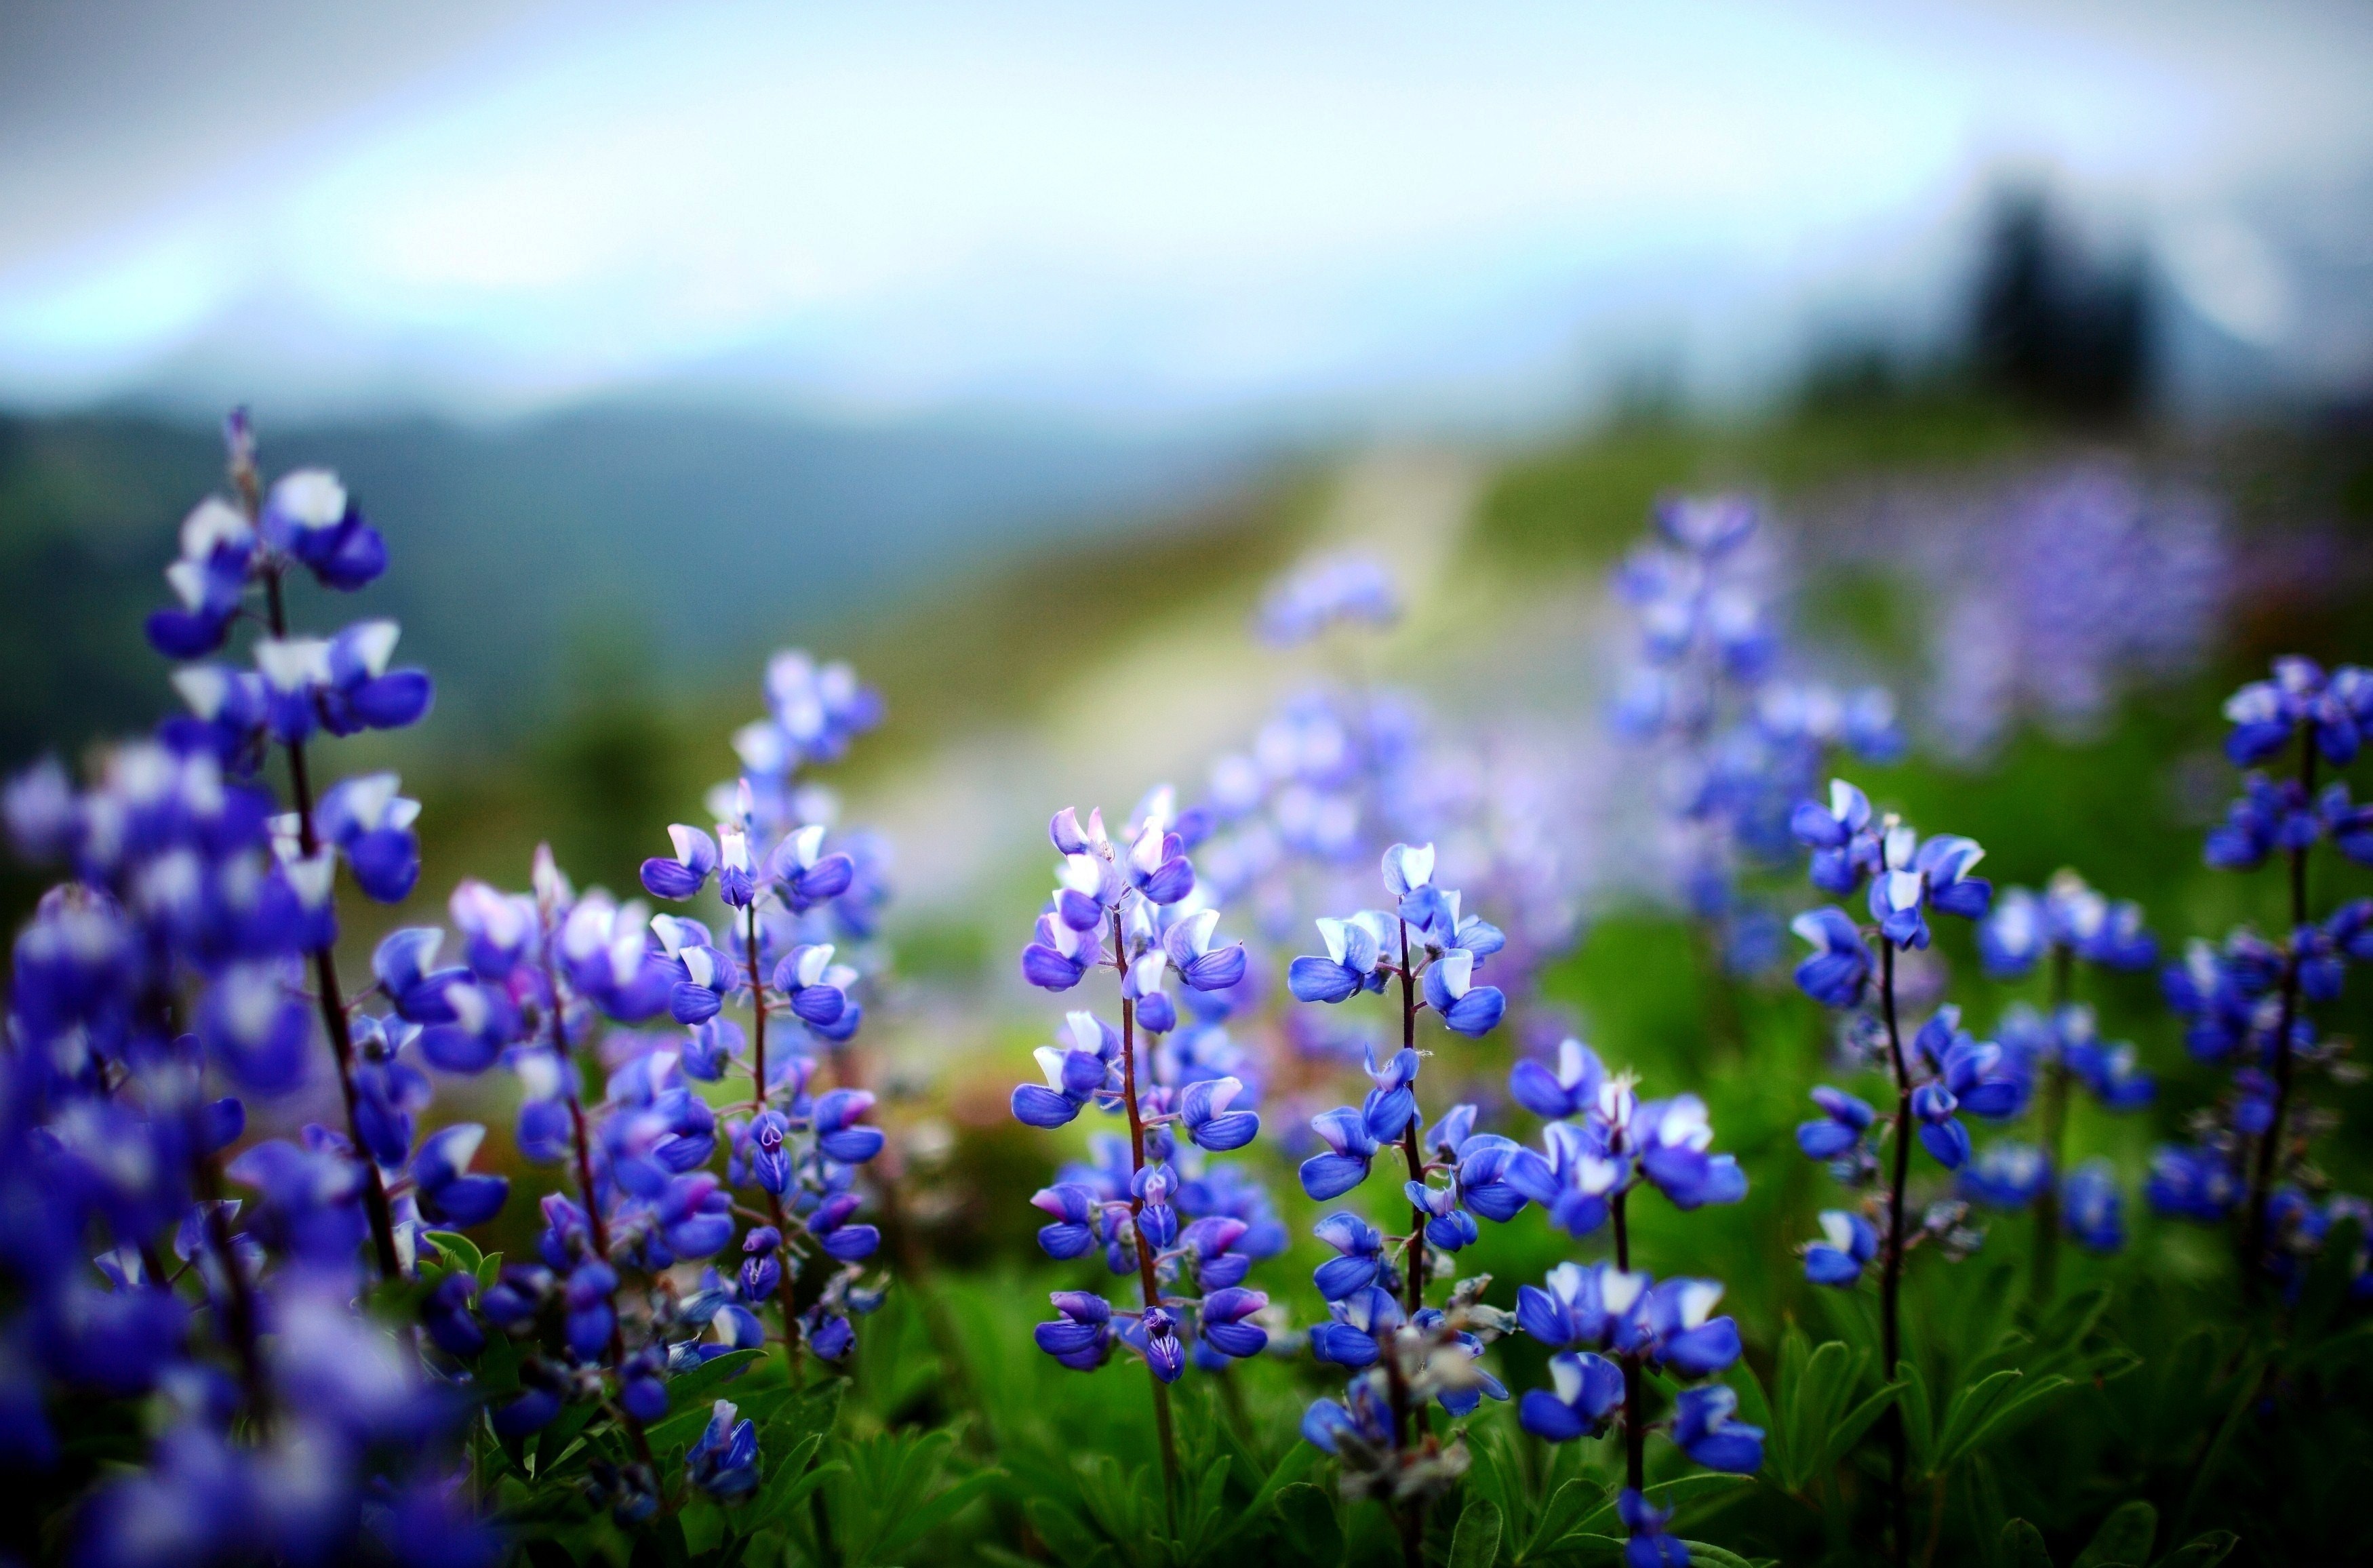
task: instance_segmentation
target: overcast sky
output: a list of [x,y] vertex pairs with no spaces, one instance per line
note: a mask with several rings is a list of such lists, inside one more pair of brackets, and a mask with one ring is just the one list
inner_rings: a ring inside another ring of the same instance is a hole
[[1753,383],[1821,331],[1921,322],[1944,308],[1983,192],[2004,170],[2050,180],[2110,239],[2157,246],[2194,312],[2260,351],[2348,376],[2367,346],[2307,321],[2310,272],[2373,265],[2373,6],[2047,3],[1320,5],[542,6],[522,0],[412,0],[399,6],[143,0],[0,0],[0,403],[45,407],[133,394],[197,404],[243,394],[301,408],[508,411],[639,388],[694,389],[860,411],[985,407],[1158,417],[1345,404],[1523,406],[1642,357],[1672,356],[1713,388]]

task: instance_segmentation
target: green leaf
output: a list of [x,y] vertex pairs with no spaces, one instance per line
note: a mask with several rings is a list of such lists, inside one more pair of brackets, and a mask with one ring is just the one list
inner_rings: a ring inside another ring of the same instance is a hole
[[426,1239],[434,1245],[442,1257],[440,1260],[444,1268],[476,1275],[484,1260],[484,1255],[479,1247],[467,1237],[458,1233],[440,1231],[426,1233]]
[[[1674,1509],[1689,1502],[1751,1484],[1752,1478],[1726,1473],[1699,1472],[1647,1486],[1642,1492],[1647,1500],[1659,1509]],[[1579,1533],[1591,1533],[1618,1519],[1617,1502],[1610,1498],[1583,1519],[1576,1528]],[[1560,1547],[1571,1547],[1572,1538],[1571,1534],[1557,1542]]]
[[1748,1561],[1721,1547],[1695,1540],[1684,1540],[1693,1568],[1701,1563],[1710,1568],[1750,1568]]
[[1514,1555],[1519,1563],[1526,1562],[1578,1529],[1592,1510],[1607,1502],[1605,1490],[1597,1484],[1577,1478],[1563,1482],[1550,1496],[1528,1539]]
[[1034,1531],[1060,1562],[1071,1568],[1096,1568],[1112,1558],[1111,1549],[1070,1510],[1046,1497],[1035,1497],[1024,1503],[1024,1514]]
[[2122,1564],[2129,1568],[2142,1568],[2150,1562],[2150,1550],[2157,1532],[2157,1515],[2155,1506],[2140,1499],[2126,1502],[2111,1512],[2073,1564],[2073,1568],[2107,1568],[2112,1564]]
[[1999,1438],[2009,1434],[2050,1400],[2075,1386],[2070,1379],[2056,1373],[2027,1379],[1973,1424],[1957,1446],[1947,1453],[1943,1462],[1946,1467]]
[[1502,1514],[1492,1503],[1479,1499],[1471,1500],[1459,1517],[1454,1535],[1449,1560],[1449,1568],[1490,1568],[1498,1555],[1502,1530]]
[[696,1556],[711,1550],[722,1540],[725,1531],[725,1519],[722,1510],[713,1502],[704,1497],[696,1497],[682,1509],[679,1515],[685,1551]]
[[2024,1518],[2014,1518],[2005,1525],[2002,1533],[2002,1543],[2011,1568],[2054,1568],[2040,1530]]
[[1905,1385],[1891,1382],[1832,1423],[1822,1445],[1818,1472],[1823,1474],[1834,1469],[1861,1440],[1873,1423],[1902,1396]]
[[1935,1438],[1932,1406],[1924,1380],[1914,1363],[1907,1360],[1898,1363],[1897,1378],[1903,1387],[1898,1401],[1914,1473],[1923,1477],[1935,1472]]
[[1284,1491],[1299,1482],[1318,1460],[1319,1451],[1306,1443],[1292,1443],[1279,1462],[1233,1523],[1215,1539],[1214,1545],[1222,1544],[1261,1520],[1272,1504]]
[[2203,1534],[2155,1563],[2152,1568],[2215,1568],[2238,1545],[2238,1537],[2231,1532],[2219,1530]]
[[1335,1502],[1325,1488],[1306,1483],[1295,1483],[1280,1489],[1274,1503],[1286,1539],[1294,1550],[1294,1557],[1316,1568],[1334,1568],[1343,1557],[1344,1539]]
[[920,1504],[905,1509],[894,1525],[881,1536],[875,1545],[875,1556],[895,1554],[949,1521],[1004,1474],[999,1469],[983,1469],[964,1477]]
[[1943,1430],[1935,1441],[1932,1471],[1947,1469],[1966,1448],[1981,1425],[2010,1395],[2023,1375],[2015,1370],[2005,1369],[1962,1387],[1954,1397],[1946,1415]]
[[705,1411],[713,1400],[711,1393],[742,1369],[763,1357],[765,1352],[755,1349],[729,1352],[668,1380],[671,1413],[685,1411],[697,1405]]

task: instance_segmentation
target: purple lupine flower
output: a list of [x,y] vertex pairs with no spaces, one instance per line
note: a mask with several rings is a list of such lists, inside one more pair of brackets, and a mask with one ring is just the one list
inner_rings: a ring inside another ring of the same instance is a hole
[[1603,1434],[1624,1398],[1624,1375],[1617,1363],[1593,1352],[1563,1352],[1553,1355],[1549,1362],[1552,1387],[1527,1389],[1519,1404],[1519,1422],[1525,1430],[1552,1444]]
[[1520,1104],[1544,1118],[1557,1120],[1580,1116],[1595,1103],[1606,1075],[1604,1066],[1589,1047],[1571,1036],[1559,1045],[1559,1066],[1555,1071],[1532,1059],[1519,1061],[1512,1071],[1509,1084],[1511,1094]]
[[1762,1429],[1735,1421],[1738,1395],[1727,1386],[1716,1384],[1682,1390],[1676,1398],[1673,1440],[1695,1462],[1712,1470],[1752,1475],[1762,1463]]
[[1859,927],[1840,908],[1826,907],[1799,914],[1790,928],[1817,950],[1794,970],[1794,984],[1815,1000],[1831,1008],[1849,1008],[1858,1005],[1868,984],[1875,963]]
[[2071,1171],[2062,1186],[2063,1224],[2068,1235],[2089,1250],[2106,1254],[2117,1251],[2123,1246],[2122,1195],[2114,1167],[2106,1160],[2092,1160]]
[[738,1408],[730,1400],[719,1399],[713,1404],[711,1420],[685,1455],[685,1474],[696,1486],[716,1497],[730,1498],[743,1496],[754,1490],[760,1481],[759,1447],[753,1421],[737,1418]]
[[1876,1257],[1881,1237],[1868,1220],[1856,1212],[1825,1210],[1819,1217],[1825,1239],[1805,1247],[1805,1270],[1807,1280],[1816,1284],[1842,1287],[1858,1281],[1864,1269]]
[[2027,1209],[2052,1184],[2053,1172],[2042,1151],[2033,1145],[2016,1141],[1993,1143],[1959,1170],[1957,1187],[1963,1196],[1991,1207],[2012,1211]]

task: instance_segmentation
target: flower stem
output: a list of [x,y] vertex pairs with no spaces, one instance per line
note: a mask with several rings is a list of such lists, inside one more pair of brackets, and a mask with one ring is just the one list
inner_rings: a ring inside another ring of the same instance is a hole
[[[1406,1311],[1412,1316],[1423,1306],[1428,1264],[1424,1229],[1428,1216],[1423,1208],[1411,1201],[1411,1226],[1405,1257],[1407,1277],[1405,1286]],[[1408,922],[1400,920],[1400,986],[1402,997],[1402,1048],[1413,1049],[1416,1008],[1413,977],[1410,971]],[[1424,1183],[1424,1162],[1419,1138],[1415,1111],[1403,1129],[1402,1147],[1409,1181]]]
[[[757,913],[754,896],[746,910],[744,939],[753,1000],[753,1094],[759,1115],[769,1106],[766,1049],[767,1012],[764,977],[760,976]],[[787,1375],[793,1386],[801,1384],[800,1337],[794,1294],[793,1260],[781,1196],[769,1190],[766,1198],[781,1258],[777,1292],[783,1321],[783,1340]]]
[[[333,940],[311,953],[319,1005],[333,1051],[352,1146],[365,1176],[363,1196],[380,1278],[392,1281],[402,1273],[393,1231],[392,1213],[381,1173],[361,1133],[354,1071],[355,1052],[343,989],[337,975]],[[285,744],[302,853],[309,860],[320,851],[314,818],[314,802],[303,743],[293,740]],[[286,638],[287,629],[279,568],[263,573],[271,629],[275,638]]]
[[[1134,1047],[1135,1002],[1124,995],[1121,1004],[1125,1106],[1130,1134],[1133,1173],[1144,1170],[1146,1162],[1144,1129],[1139,1102]],[[1151,1384],[1168,1515],[1175,1534],[1176,1523],[1178,1472],[1168,1387],[1155,1372],[1149,1356],[1148,1366]],[[1148,1313],[1160,1305],[1159,1287],[1151,1249],[1142,1225],[1143,1196],[1132,1193],[1130,1204],[1143,1306]],[[1116,967],[1125,977],[1128,965],[1123,923],[1117,909],[1113,916],[1114,957]]]
[[2063,1156],[2071,1074],[2063,1058],[2064,1041],[2060,1040],[2060,1016],[2073,1000],[2074,952],[2066,944],[2052,945],[2050,1000],[2051,1023],[2056,1046],[2046,1073],[2040,1126],[2047,1176],[2038,1205],[2029,1299],[2040,1305],[2054,1295],[2061,1216],[2061,1185],[2063,1179]]
[[[2262,1287],[2268,1235],[2268,1205],[2284,1137],[2293,1078],[2293,1038],[2301,989],[2299,932],[2307,924],[2307,844],[2300,844],[2287,852],[2291,928],[2282,976],[2274,1064],[2275,1090],[2271,1122],[2256,1149],[2249,1196],[2242,1260],[2244,1292],[2254,1296]],[[2299,779],[2311,811],[2318,754],[2312,729],[2303,730]]]
[[[1640,1357],[1636,1352],[1618,1352],[1624,1375],[1625,1393],[1624,1425],[1627,1487],[1635,1492],[1642,1490],[1644,1478],[1644,1438],[1642,1383]],[[1631,1271],[1627,1208],[1629,1182],[1611,1194],[1610,1209],[1618,1270],[1627,1274]]]
[[[1900,1361],[1900,1301],[1904,1246],[1903,1215],[1911,1140],[1912,1089],[1901,1043],[1895,995],[1895,947],[1882,931],[1880,938],[1882,959],[1881,1000],[1897,1095],[1887,1243],[1882,1277],[1882,1381],[1893,1382]],[[1888,1498],[1891,1559],[1900,1566],[1908,1560],[1908,1514],[1905,1489],[1908,1435],[1900,1404],[1894,1404],[1886,1412],[1889,1457]]]

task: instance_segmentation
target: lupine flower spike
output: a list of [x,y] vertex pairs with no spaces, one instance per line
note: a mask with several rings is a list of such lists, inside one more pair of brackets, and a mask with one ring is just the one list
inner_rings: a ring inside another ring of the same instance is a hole
[[[2270,679],[2246,685],[2226,702],[2227,755],[2245,773],[2242,794],[2207,837],[2204,857],[2212,867],[2246,872],[2279,857],[2287,870],[2286,934],[2270,942],[2244,927],[2217,947],[2195,940],[2161,977],[2166,1000],[2186,1021],[2186,1047],[2199,1059],[2236,1062],[2232,1088],[2194,1144],[2160,1148],[2145,1194],[2160,1212],[2204,1223],[2221,1223],[2239,1209],[2246,1285],[2254,1291],[2271,1281],[2294,1289],[2320,1245],[2328,1216],[2354,1200],[2336,1197],[2319,1207],[2305,1196],[2306,1129],[2315,1124],[2294,1105],[2304,1077],[2333,1068],[2343,1046],[2320,1036],[2309,1014],[2313,1005],[2338,997],[2347,962],[2373,960],[2373,900],[2353,899],[2317,922],[2308,906],[2309,861],[2314,847],[2327,839],[2344,859],[2373,865],[2373,806],[2359,806],[2338,774],[2356,758],[2373,727],[2373,672],[2351,665],[2329,672],[2303,657],[2275,659]],[[2292,775],[2275,779],[2256,769],[2296,754]],[[2114,1211],[2102,1234],[2115,1232]]]
[[[1545,1119],[1544,1153],[1510,1160],[1509,1173],[1525,1183],[1547,1174],[1547,1191],[1536,1193],[1554,1223],[1580,1237],[1612,1223],[1613,1264],[1560,1264],[1543,1288],[1526,1284],[1518,1290],[1517,1325],[1553,1351],[1551,1388],[1527,1391],[1518,1411],[1525,1429],[1552,1444],[1602,1434],[1619,1420],[1625,1440],[1626,1497],[1637,1497],[1645,1482],[1644,1366],[1685,1381],[1718,1375],[1737,1359],[1741,1347],[1734,1321],[1709,1316],[1724,1287],[1713,1281],[1676,1279],[1658,1283],[1631,1268],[1630,1199],[1641,1186],[1654,1187],[1682,1211],[1743,1199],[1748,1183],[1734,1156],[1709,1153],[1713,1136],[1704,1104],[1693,1094],[1642,1103],[1631,1076],[1609,1074],[1591,1047],[1571,1037],[1560,1046],[1556,1070],[1530,1060],[1517,1064],[1509,1085],[1516,1100]],[[1736,1398],[1727,1387],[1713,1383],[1681,1392],[1668,1433],[1691,1459],[1711,1469],[1750,1474],[1761,1466],[1761,1431],[1731,1419]],[[1655,1532],[1662,1517],[1644,1513],[1630,1525],[1631,1556],[1679,1546]]]
[[[1217,942],[1220,914],[1198,886],[1170,790],[1151,792],[1116,843],[1097,809],[1083,823],[1070,807],[1053,817],[1048,835],[1059,856],[1056,885],[1020,958],[1023,978],[1045,990],[1070,993],[1094,970],[1110,970],[1118,983],[1119,1028],[1085,1008],[1069,1012],[1056,1042],[1036,1051],[1044,1082],[1017,1085],[1011,1099],[1015,1118],[1035,1128],[1062,1127],[1091,1105],[1126,1118],[1127,1141],[1096,1134],[1092,1164],[1066,1168],[1031,1200],[1050,1221],[1038,1235],[1049,1256],[1070,1259],[1100,1249],[1112,1274],[1137,1276],[1139,1305],[1120,1308],[1093,1292],[1064,1291],[1052,1297],[1058,1316],[1036,1328],[1037,1344],[1066,1367],[1091,1372],[1123,1346],[1144,1361],[1153,1382],[1159,1440],[1173,1506],[1178,1478],[1167,1387],[1193,1363],[1214,1372],[1267,1348],[1266,1293],[1242,1285],[1253,1260],[1283,1250],[1285,1238],[1258,1190],[1230,1167],[1206,1165],[1205,1154],[1242,1150],[1258,1134],[1257,1084],[1232,1071],[1241,1059],[1215,1022],[1185,1024],[1173,987],[1202,1015],[1216,1020],[1246,970],[1243,945]],[[1189,1048],[1155,1043],[1177,1032]]]
[[1300,1179],[1310,1197],[1326,1202],[1364,1183],[1378,1155],[1399,1154],[1409,1216],[1408,1235],[1388,1238],[1350,1211],[1327,1215],[1315,1233],[1339,1254],[1315,1276],[1331,1316],[1308,1336],[1314,1356],[1355,1373],[1346,1402],[1318,1401],[1304,1420],[1303,1433],[1342,1461],[1345,1489],[1392,1502],[1408,1544],[1420,1538],[1425,1509],[1466,1468],[1466,1455],[1455,1443],[1445,1448],[1420,1418],[1429,1400],[1459,1417],[1507,1391],[1479,1363],[1486,1344],[1507,1329],[1507,1316],[1479,1302],[1489,1275],[1456,1281],[1441,1307],[1427,1304],[1428,1286],[1479,1233],[1474,1215],[1505,1223],[1532,1200],[1549,1201],[1552,1173],[1538,1154],[1502,1136],[1476,1132],[1477,1107],[1457,1105],[1427,1128],[1415,1093],[1422,1059],[1415,1045],[1418,1017],[1430,1010],[1453,1032],[1479,1036],[1497,1025],[1506,1007],[1502,992],[1479,979],[1504,938],[1476,913],[1462,913],[1460,894],[1437,885],[1435,848],[1396,844],[1382,856],[1383,882],[1396,907],[1317,921],[1327,953],[1296,958],[1288,971],[1291,991],[1303,1002],[1338,1003],[1362,993],[1397,990],[1401,1047],[1380,1064],[1371,1049],[1364,1063],[1373,1085],[1362,1105],[1327,1110],[1311,1122],[1327,1150],[1304,1161]]
[[[1827,802],[1801,801],[1791,816],[1794,832],[1811,852],[1810,879],[1826,893],[1848,898],[1867,885],[1867,928],[1836,906],[1813,911],[1797,920],[1797,930],[1817,950],[1795,972],[1799,988],[1827,1007],[1860,1010],[1876,970],[1877,1018],[1856,1037],[1872,1041],[1895,1094],[1894,1115],[1883,1122],[1866,1103],[1826,1084],[1812,1095],[1823,1117],[1798,1128],[1799,1146],[1850,1186],[1874,1187],[1887,1160],[1886,1186],[1869,1203],[1872,1216],[1836,1211],[1823,1216],[1823,1239],[1805,1251],[1807,1279],[1834,1287],[1853,1286],[1875,1259],[1880,1268],[1882,1364],[1891,1371],[1901,1359],[1900,1290],[1904,1258],[1914,1242],[1933,1238],[1949,1253],[1972,1248],[1979,1238],[1962,1223],[1966,1204],[1933,1204],[1915,1232],[1905,1212],[1913,1137],[1936,1164],[1956,1172],[1970,1164],[1972,1145],[1963,1115],[1999,1119],[2015,1114],[2026,1105],[2027,1084],[2005,1068],[2002,1047],[1962,1030],[1958,1008],[1941,1007],[1908,1042],[1898,1012],[1897,954],[1930,944],[1932,912],[1981,920],[1992,907],[1992,884],[1972,874],[1984,852],[1973,840],[1951,835],[1925,838],[1894,815],[1875,813],[1864,792],[1841,778],[1831,782]],[[1906,1438],[1900,1416],[1889,1412],[1890,1518],[1899,1561],[1906,1548]],[[2013,1179],[1989,1166],[1979,1181]]]

